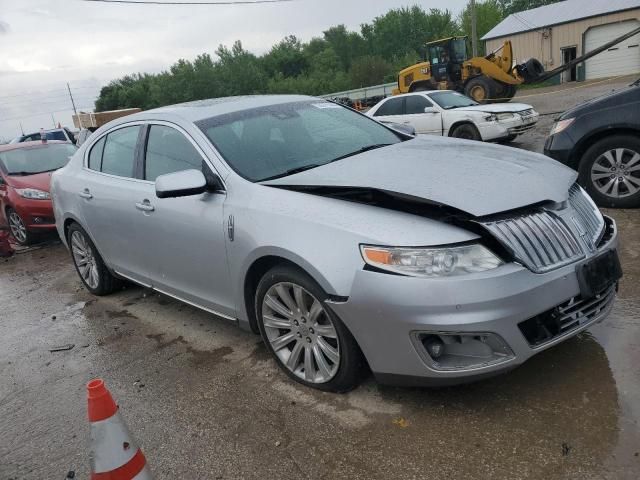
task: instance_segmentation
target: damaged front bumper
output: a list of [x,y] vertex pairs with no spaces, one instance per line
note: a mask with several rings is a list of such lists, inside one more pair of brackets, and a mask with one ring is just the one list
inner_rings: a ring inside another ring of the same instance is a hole
[[[414,385],[442,385],[468,382],[513,369],[537,353],[573,336],[606,317],[612,308],[616,286],[614,282],[590,298],[582,298],[576,266],[602,253],[617,248],[615,225],[611,222],[612,233],[591,257],[542,274],[535,273],[516,263],[509,263],[490,271],[457,277],[430,279],[400,276],[363,269],[357,273],[349,299],[344,302],[329,302],[331,307],[347,326],[357,341],[378,381],[389,384]],[[485,355],[485,361],[462,363],[435,357],[430,342],[438,338],[446,344],[445,350],[463,355]]]

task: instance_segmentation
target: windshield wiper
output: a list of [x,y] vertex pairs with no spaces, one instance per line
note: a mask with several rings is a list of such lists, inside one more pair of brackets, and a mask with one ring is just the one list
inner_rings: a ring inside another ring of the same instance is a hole
[[327,163],[330,163],[362,153],[387,146],[393,145],[393,143],[381,143],[379,144],[374,144],[362,147],[358,150],[354,151],[338,157]]
[[22,171],[18,171],[16,172],[9,172],[8,175],[11,176],[25,176],[34,175],[40,172],[32,172]]
[[260,180],[260,182],[265,181],[272,180],[283,177],[291,175],[298,173],[314,168],[324,165],[325,164],[311,164],[302,166],[290,169],[286,171]]

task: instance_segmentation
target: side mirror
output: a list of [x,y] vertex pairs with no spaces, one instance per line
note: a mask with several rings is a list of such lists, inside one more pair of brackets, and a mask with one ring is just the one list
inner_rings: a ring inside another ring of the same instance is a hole
[[426,107],[425,106],[424,113],[433,114],[438,113],[438,111],[433,107]]
[[408,124],[401,124],[393,122],[380,122],[388,127],[402,134],[407,135],[414,137],[416,136],[416,130],[412,125]]
[[157,198],[172,198],[196,195],[203,193],[207,190],[207,181],[202,171],[193,169],[158,176],[155,182],[156,194]]

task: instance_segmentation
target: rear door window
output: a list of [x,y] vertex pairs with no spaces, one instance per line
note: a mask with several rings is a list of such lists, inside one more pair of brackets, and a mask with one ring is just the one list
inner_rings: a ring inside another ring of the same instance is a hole
[[135,154],[138,136],[141,126],[136,124],[136,126],[126,127],[113,131],[107,135],[102,156],[102,162],[101,171],[104,173],[124,177],[134,177]]
[[375,112],[374,116],[386,116],[403,115],[403,110],[404,98],[393,98],[388,100]]
[[144,180],[155,181],[158,176],[190,169],[202,170],[203,164],[203,159],[190,141],[180,132],[174,128],[162,125],[151,125],[149,132],[148,137],[145,155],[145,167]]
[[100,171],[101,169],[102,158],[104,147],[106,137],[102,137],[91,149],[89,154],[88,163],[88,167],[93,170]]

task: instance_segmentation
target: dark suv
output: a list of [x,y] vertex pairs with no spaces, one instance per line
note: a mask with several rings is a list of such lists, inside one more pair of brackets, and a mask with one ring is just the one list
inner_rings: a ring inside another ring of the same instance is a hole
[[545,144],[543,153],[579,171],[579,181],[599,205],[605,207],[631,208],[640,206],[640,78],[626,88],[586,102],[563,113],[556,121]]

